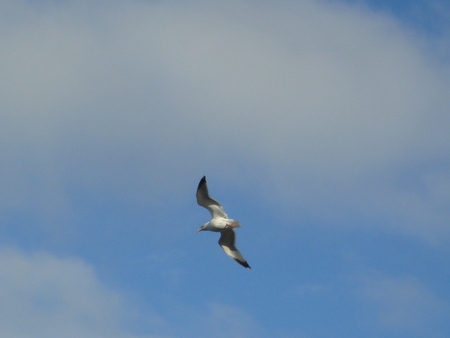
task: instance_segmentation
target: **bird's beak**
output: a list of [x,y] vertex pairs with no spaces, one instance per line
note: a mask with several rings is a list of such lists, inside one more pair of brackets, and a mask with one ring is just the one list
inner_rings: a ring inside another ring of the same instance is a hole
[[197,230],[196,229],[196,233],[200,232],[202,229],[201,228]]

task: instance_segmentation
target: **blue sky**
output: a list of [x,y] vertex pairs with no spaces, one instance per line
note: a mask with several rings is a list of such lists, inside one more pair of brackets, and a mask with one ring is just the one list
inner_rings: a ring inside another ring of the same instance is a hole
[[[0,167],[0,337],[444,337],[450,335],[449,241],[450,237],[450,105],[449,28],[450,8],[445,1],[303,1],[71,1],[0,1],[0,112]],[[210,192],[243,227],[237,230],[237,245],[253,269],[248,271],[228,258],[217,244],[218,233],[194,233],[210,214],[196,204],[195,189],[203,174],[207,176]]]

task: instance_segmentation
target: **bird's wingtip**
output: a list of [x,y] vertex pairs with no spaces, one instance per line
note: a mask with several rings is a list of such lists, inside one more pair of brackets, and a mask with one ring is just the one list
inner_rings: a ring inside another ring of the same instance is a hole
[[248,261],[241,262],[243,261],[240,261],[237,259],[234,260],[244,267],[251,270],[251,268],[247,262]]
[[199,183],[198,188],[199,188],[204,184],[206,183],[206,176],[203,176]]

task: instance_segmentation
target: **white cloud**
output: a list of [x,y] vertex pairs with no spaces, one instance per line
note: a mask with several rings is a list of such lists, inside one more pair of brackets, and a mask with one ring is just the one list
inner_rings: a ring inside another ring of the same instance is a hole
[[104,286],[98,279],[93,268],[82,261],[74,258],[59,258],[43,252],[39,253],[25,253],[11,248],[1,247],[0,252],[0,320],[2,324],[0,328],[0,336],[5,337],[136,337],[126,331],[125,324],[132,319],[131,308],[126,308],[120,295]]
[[[1,183],[10,193],[2,199],[2,209],[39,208],[46,223],[62,224],[61,220],[70,219],[72,206],[68,186],[75,185],[92,199],[105,193],[136,203],[157,205],[174,186],[182,189],[176,203],[183,203],[192,177],[212,172],[226,180],[250,180],[253,186],[269,185],[262,197],[272,205],[275,200],[281,202],[292,216],[308,213],[318,220],[336,226],[347,223],[355,216],[359,225],[379,223],[394,231],[417,235],[427,239],[448,238],[446,227],[450,218],[445,202],[421,190],[417,185],[429,181],[436,187],[447,183],[449,174],[447,150],[450,144],[448,110],[448,64],[427,60],[422,41],[389,16],[350,6],[308,1],[273,5],[248,2],[206,3],[200,1],[188,4],[131,2],[127,5],[95,3],[95,11],[85,11],[84,2],[68,6],[38,6],[9,4],[9,12],[26,13],[28,20],[6,20],[1,46],[3,75],[0,83],[5,120],[1,127],[2,154],[5,170]],[[253,174],[242,178],[243,167]]]
[[[202,174],[211,175],[233,192],[232,184],[239,185],[244,198],[253,196],[245,207],[259,217],[295,226],[325,224],[334,227],[376,227],[441,243],[449,240],[449,107],[448,36],[430,38],[417,35],[390,16],[352,5],[309,0],[298,2],[209,2],[75,1],[66,4],[1,1],[0,72],[0,168],[0,211],[2,215],[2,233],[12,242],[22,243],[16,232],[34,242],[33,234],[43,230],[41,245],[51,236],[89,245],[117,249],[104,238],[118,229],[104,231],[89,224],[90,230],[103,236],[86,236],[80,218],[119,210],[124,205],[130,214],[120,215],[128,221],[135,208],[143,207],[153,221],[141,228],[130,222],[119,230],[130,235],[119,244],[129,248],[136,245],[132,240],[151,232],[148,241],[159,241],[158,231],[172,231],[163,215],[180,219],[172,210],[195,201],[192,191]],[[2,336],[130,336],[119,318],[128,310],[119,294],[102,285],[92,268],[80,260],[3,249],[0,253],[0,315]],[[362,298],[377,308],[378,322],[388,327],[406,327],[414,321],[427,333],[432,322],[420,308],[439,314],[446,306],[427,287],[414,278],[397,279],[381,278],[367,282]],[[259,329],[252,315],[237,307],[215,303],[212,307],[168,311],[176,320],[137,314],[157,332],[178,336],[182,333],[255,336]],[[174,289],[182,287],[184,269],[171,265],[159,276]],[[185,248],[169,256],[156,245],[154,260],[162,259],[161,267],[188,254]],[[326,290],[310,283],[291,291],[301,297],[314,296]],[[285,234],[270,231],[271,243],[277,247]],[[178,234],[163,244],[169,247],[185,239]],[[271,224],[261,223],[259,232],[267,238]],[[238,314],[238,319],[228,322],[222,318]],[[191,223],[197,222],[190,213],[183,215]],[[241,196],[232,196],[233,202],[239,204]],[[196,327],[202,320],[210,326]]]
[[29,253],[8,247],[0,247],[0,254],[0,332],[1,337],[104,337],[176,337],[190,335],[200,337],[253,337],[259,334],[258,325],[252,316],[238,307],[217,303],[201,306],[191,304],[187,306],[177,302],[167,309],[165,318],[152,309],[152,304],[140,304],[146,309],[144,313],[122,295],[103,284],[99,279],[93,267],[78,258],[61,258],[45,252]]

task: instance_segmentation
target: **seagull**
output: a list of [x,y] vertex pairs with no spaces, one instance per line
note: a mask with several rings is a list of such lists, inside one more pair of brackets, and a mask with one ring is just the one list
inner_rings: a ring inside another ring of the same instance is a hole
[[196,193],[197,203],[210,211],[212,219],[208,222],[203,224],[196,232],[205,231],[221,232],[221,236],[218,242],[219,244],[227,255],[246,268],[252,269],[242,255],[237,249],[235,245],[236,239],[234,228],[240,228],[241,226],[238,220],[229,219],[222,206],[219,202],[209,196],[205,175],[199,182],[198,188]]

